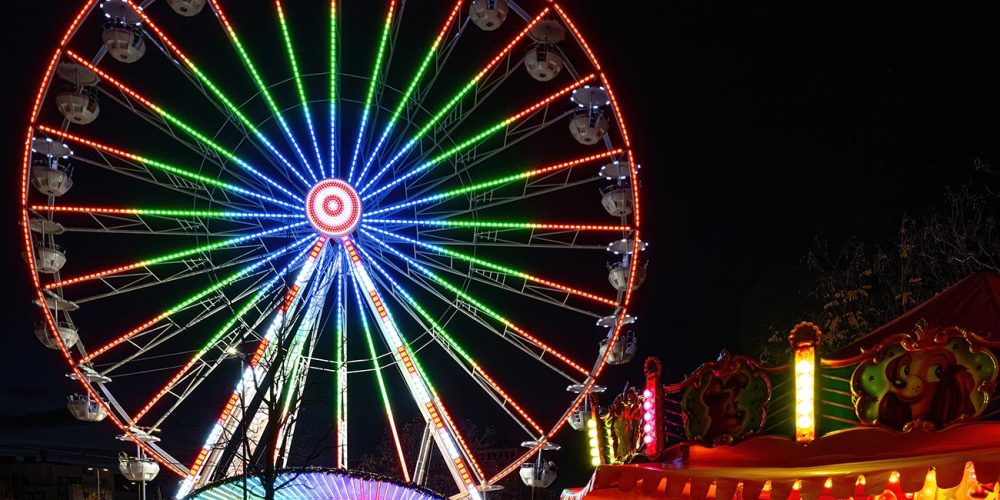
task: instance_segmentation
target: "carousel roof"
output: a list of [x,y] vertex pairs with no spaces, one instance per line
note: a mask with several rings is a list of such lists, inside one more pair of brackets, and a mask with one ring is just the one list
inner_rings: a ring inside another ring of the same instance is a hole
[[859,427],[823,436],[805,447],[784,436],[759,436],[731,446],[676,445],[673,449],[675,460],[654,463],[599,466],[585,488],[565,491],[562,499],[637,498],[675,497],[729,499],[741,488],[739,498],[764,498],[783,500],[796,493],[802,499],[876,496],[888,489],[903,493],[953,488],[968,480],[971,474],[979,483],[993,483],[1000,473],[1000,424],[993,422],[973,422],[938,431],[918,429],[903,432],[873,427]]
[[863,349],[874,346],[887,337],[899,333],[912,331],[919,321],[924,320],[931,324],[941,326],[956,326],[996,340],[1000,338],[1000,276],[987,272],[977,272],[958,282],[900,316],[828,356],[833,359],[851,357]]

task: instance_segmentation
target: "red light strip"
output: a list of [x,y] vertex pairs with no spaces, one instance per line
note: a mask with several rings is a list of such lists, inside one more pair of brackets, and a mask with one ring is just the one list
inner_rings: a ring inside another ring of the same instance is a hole
[[614,300],[564,285],[532,275],[526,274],[527,279],[542,285],[563,291],[568,293],[613,306],[618,306],[618,302]]
[[505,125],[511,123],[549,104],[555,100],[568,94],[572,91],[582,86],[595,78],[595,74],[591,73],[575,81],[544,99],[521,111],[504,121]]
[[[55,67],[64,50],[67,43],[83,19],[96,4],[98,0],[88,0],[80,9],[69,25],[47,65],[34,100],[26,133],[22,161],[21,206],[27,206],[28,181],[30,169],[31,145],[42,101],[50,82]],[[59,346],[60,351],[86,392],[106,413],[111,422],[141,449],[171,472],[183,477],[184,472],[173,463],[165,459],[147,444],[136,437],[134,432],[127,427],[108,404],[87,381],[84,375],[73,361],[71,354],[58,333],[58,329],[50,310],[42,306],[43,315],[51,333]],[[29,215],[27,209],[21,209],[22,235],[37,299],[41,304],[45,304],[34,258],[29,225]]]
[[587,42],[568,15],[566,14],[558,4],[549,0],[565,24],[569,27],[584,50],[591,62],[598,71],[601,71],[601,67],[594,52],[592,50]]
[[473,81],[477,81],[481,79],[511,51],[517,43],[527,35],[533,27],[547,15],[550,9],[546,7],[513,39],[477,74]]
[[[600,361],[599,366],[593,378],[589,379],[584,390],[565,414],[539,443],[520,457],[510,465],[499,472],[487,482],[492,483],[500,480],[538,452],[545,444],[566,422],[569,416],[583,403],[586,392],[590,390],[605,367],[608,355],[612,351],[611,347],[616,343],[620,335],[623,324],[622,320],[631,301],[634,281],[639,259],[633,258],[631,264],[628,285],[622,303],[621,312],[608,344],[605,354]],[[638,248],[640,237],[639,194],[636,165],[630,145],[627,154],[630,165],[630,171],[633,188],[633,217],[635,229],[632,235],[634,246]],[[597,70],[601,70],[598,60],[591,48],[570,18],[553,0],[549,0],[564,22],[572,31]],[[629,145],[628,133],[619,106],[606,76],[602,72],[601,79],[608,92],[626,145]]]
[[454,5],[447,19],[441,28],[433,44],[433,48],[439,45],[446,34],[449,28],[459,12],[461,7],[465,0],[457,0]]
[[66,55],[73,59],[78,63],[86,67],[100,76],[105,81],[110,83],[123,92],[152,110],[160,114],[164,113],[163,109],[156,105],[116,79],[112,77],[92,64],[84,58],[71,50],[67,50]]

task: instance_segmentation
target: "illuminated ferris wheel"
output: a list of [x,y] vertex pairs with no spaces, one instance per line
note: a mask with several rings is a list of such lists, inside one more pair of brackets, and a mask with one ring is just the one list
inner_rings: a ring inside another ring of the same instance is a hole
[[[595,54],[561,5],[545,1],[461,0],[449,5],[391,0],[365,3],[273,0],[249,5],[221,0],[89,0],[79,9],[44,70],[25,139],[21,192],[24,249],[35,289],[39,341],[62,354],[83,391],[68,398],[68,409],[81,421],[110,421],[135,451],[121,462],[130,479],[149,480],[162,468],[179,476],[179,497],[261,461],[296,466],[322,441],[332,448],[329,466],[348,468],[359,455],[352,443],[376,426],[394,438],[400,479],[420,483],[435,447],[461,494],[474,497],[517,469],[528,485],[547,486],[555,476],[554,463],[540,459],[566,422],[581,429],[588,399],[606,365],[630,361],[637,347],[628,306],[645,277],[636,160],[619,104]],[[527,448],[499,466],[480,464],[458,421],[487,418]],[[400,442],[398,420],[409,411],[426,423],[418,456],[408,456]]]

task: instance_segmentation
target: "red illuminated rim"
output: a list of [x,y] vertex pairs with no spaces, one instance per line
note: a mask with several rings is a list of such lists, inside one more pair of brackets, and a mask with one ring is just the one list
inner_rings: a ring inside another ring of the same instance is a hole
[[311,225],[318,232],[334,238],[348,235],[354,232],[361,219],[361,201],[354,188],[344,181],[337,179],[328,179],[316,184],[310,191],[306,199],[306,215]]

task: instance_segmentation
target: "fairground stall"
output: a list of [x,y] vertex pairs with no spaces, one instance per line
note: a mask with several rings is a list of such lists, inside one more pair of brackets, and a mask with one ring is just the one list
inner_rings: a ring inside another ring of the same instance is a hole
[[587,431],[596,470],[585,487],[563,491],[562,499],[691,497],[696,498],[768,498],[773,500],[859,497],[900,498],[996,498],[1000,463],[1000,422],[994,421],[1000,409],[994,400],[997,384],[997,352],[1000,348],[1000,277],[982,272],[969,277],[865,337],[829,355],[819,356],[816,349],[822,333],[816,325],[801,322],[789,334],[793,354],[785,365],[768,367],[750,357],[724,352],[677,383],[662,382],[660,360],[651,357],[645,364],[646,381],[638,387],[627,389],[602,408],[593,396],[586,409],[574,415],[574,427]]

